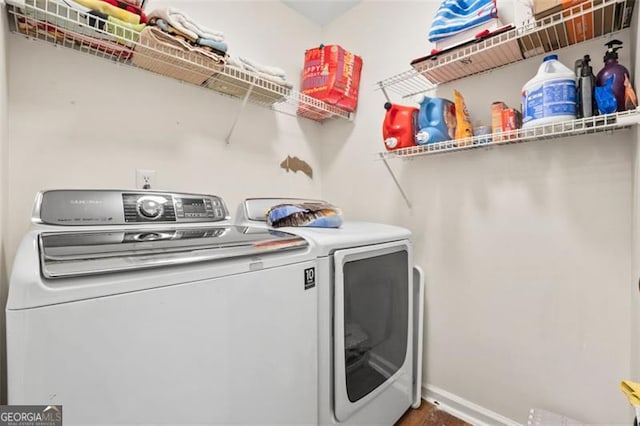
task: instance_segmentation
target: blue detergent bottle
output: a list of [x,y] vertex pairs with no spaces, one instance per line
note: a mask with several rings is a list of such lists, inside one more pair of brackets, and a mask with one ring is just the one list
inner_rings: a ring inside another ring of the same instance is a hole
[[455,103],[442,98],[430,98],[420,94],[415,100],[420,104],[420,108],[418,116],[418,131],[416,135],[416,143],[422,145],[440,142],[453,139],[455,137],[456,121]]

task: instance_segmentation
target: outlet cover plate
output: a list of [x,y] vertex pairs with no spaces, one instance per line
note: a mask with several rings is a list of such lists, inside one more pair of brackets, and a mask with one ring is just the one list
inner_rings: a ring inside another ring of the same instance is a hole
[[136,189],[156,189],[156,171],[149,169],[136,169]]

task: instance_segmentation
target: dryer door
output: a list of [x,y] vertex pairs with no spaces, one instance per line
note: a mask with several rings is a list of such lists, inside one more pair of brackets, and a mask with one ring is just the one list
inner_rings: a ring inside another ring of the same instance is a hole
[[[397,242],[337,251],[334,255],[335,271],[334,316],[334,405],[336,418],[340,421],[345,421],[357,411],[375,410],[371,414],[391,415],[397,419],[411,405],[412,383],[411,373],[412,365],[412,298],[411,283],[412,253],[409,241]],[[357,418],[368,418],[368,414],[360,413]]]

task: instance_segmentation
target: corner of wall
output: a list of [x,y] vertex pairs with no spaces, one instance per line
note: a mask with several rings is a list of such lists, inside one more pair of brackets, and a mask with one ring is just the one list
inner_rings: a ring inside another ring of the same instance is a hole
[[7,404],[6,332],[5,309],[8,291],[7,263],[5,252],[5,234],[7,217],[6,212],[8,207],[7,186],[7,104],[8,91],[6,59],[8,29],[7,16],[4,12],[4,1],[0,5],[0,128],[0,404]]
[[506,426],[515,426],[520,424],[518,422],[486,408],[432,385],[424,384],[422,390],[423,398],[428,402],[435,405],[441,410],[447,412],[452,415],[471,424],[479,426],[497,425]]

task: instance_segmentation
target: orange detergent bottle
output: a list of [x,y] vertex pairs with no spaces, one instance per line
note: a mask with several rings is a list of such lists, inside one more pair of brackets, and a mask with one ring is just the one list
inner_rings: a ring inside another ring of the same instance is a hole
[[385,148],[389,151],[408,147],[416,145],[415,141],[415,137],[417,130],[417,124],[419,109],[415,107],[399,105],[387,102],[383,107],[387,110],[383,124],[383,135]]

